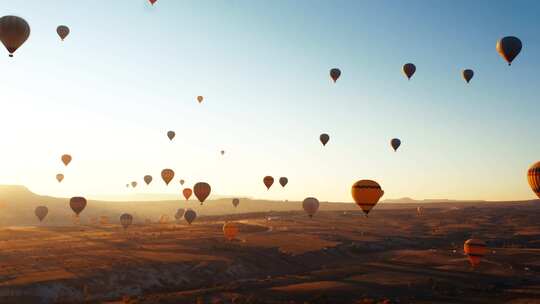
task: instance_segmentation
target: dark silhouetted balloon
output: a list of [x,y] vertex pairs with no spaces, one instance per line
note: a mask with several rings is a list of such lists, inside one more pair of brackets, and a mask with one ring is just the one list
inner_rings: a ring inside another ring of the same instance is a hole
[[522,48],[522,43],[520,39],[516,37],[512,36],[508,36],[499,40],[496,45],[497,52],[499,53],[501,57],[507,61],[508,65],[510,65],[520,52]]
[[190,224],[195,220],[197,216],[196,212],[190,209],[186,211],[184,215],[184,219]]
[[384,192],[378,183],[374,181],[370,180],[360,180],[352,185],[351,192],[352,196],[357,205],[360,206],[363,211],[367,216],[372,208],[378,203],[379,199],[383,196]]
[[133,220],[133,216],[129,214],[125,213],[120,216],[120,222],[124,229],[126,229],[132,224]]
[[15,16],[4,16],[0,18],[0,39],[10,54],[8,55],[13,58],[13,53],[27,40],[30,34],[30,28],[27,22],[23,19],[19,17]]
[[235,208],[239,205],[240,201],[238,198],[234,198],[232,201],[232,203]]
[[193,190],[195,195],[201,204],[207,199],[210,194],[211,190],[211,188],[209,184],[205,182],[199,182],[194,185]]
[[156,0],[149,0],[150,4],[153,5],[158,1]]
[[70,200],[70,206],[77,216],[84,210],[87,204],[87,200],[83,197],[72,197]]
[[414,64],[410,63],[406,63],[403,67],[403,72],[409,80],[414,74],[416,70],[416,68]]
[[161,173],[161,176],[164,182],[165,182],[167,186],[173,178],[175,174],[173,170],[171,169],[163,169]]
[[401,140],[397,138],[395,138],[391,140],[391,145],[395,152],[399,148],[401,144]]
[[267,190],[269,190],[271,186],[272,186],[274,182],[274,178],[271,176],[266,176],[263,178],[263,182],[264,184],[267,188]]
[[330,76],[331,78],[334,82],[335,83],[339,78],[341,74],[341,73],[340,69],[336,68],[334,68],[330,70]]
[[280,177],[279,182],[282,187],[285,187],[288,183],[288,178],[286,177]]
[[37,218],[38,218],[40,222],[47,216],[48,212],[48,208],[45,206],[39,206],[35,208],[35,214]]
[[58,35],[61,39],[62,41],[69,35],[70,31],[70,30],[67,26],[63,25],[59,25],[56,30]]
[[151,175],[145,175],[144,178],[145,183],[148,185],[152,182],[153,179]]
[[323,145],[324,147],[327,144],[330,138],[328,134],[324,133],[320,135],[320,141]]
[[310,218],[318,211],[319,207],[319,201],[315,198],[311,197],[307,197],[309,198],[304,199],[303,204],[303,208]]
[[173,131],[168,131],[167,134],[167,136],[170,140],[171,141],[173,140],[175,136],[175,132]]
[[193,191],[191,191],[193,190],[189,188],[185,188],[184,190],[183,188],[183,196],[185,197],[186,201],[190,199],[189,198],[191,197]]
[[180,184],[183,186],[185,182],[184,179],[180,179]]
[[528,182],[533,192],[540,198],[540,161],[532,165],[528,170],[527,179],[528,177]]
[[472,79],[474,75],[474,71],[470,69],[466,69],[462,71],[462,76],[464,80],[468,83],[469,83],[471,79]]
[[473,267],[476,267],[481,262],[482,258],[486,255],[488,251],[486,243],[484,241],[477,239],[470,239],[465,242],[464,247],[464,251],[465,253],[468,257],[469,261]]

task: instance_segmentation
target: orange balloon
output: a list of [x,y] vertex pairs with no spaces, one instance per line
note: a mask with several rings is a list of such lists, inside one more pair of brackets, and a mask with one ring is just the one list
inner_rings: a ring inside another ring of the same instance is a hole
[[200,103],[202,103],[203,99],[204,99],[203,96],[197,96],[197,101]]
[[223,232],[225,237],[230,241],[236,238],[237,235],[239,231],[239,229],[236,223],[232,222],[228,222],[223,225]]
[[173,170],[171,169],[163,169],[161,173],[161,176],[164,182],[168,185],[172,179],[173,179],[175,174]]
[[186,189],[183,189],[183,196],[185,197],[186,201],[188,201],[192,194],[192,189],[188,188],[184,188]]
[[528,169],[527,179],[528,177],[528,182],[533,192],[540,198],[540,162],[538,162],[534,164]]
[[271,176],[266,176],[263,178],[263,182],[267,188],[267,190],[269,190],[271,186],[272,186],[274,182],[274,178]]
[[470,239],[465,242],[464,247],[464,251],[468,258],[472,266],[475,267],[480,263],[483,257],[487,254],[488,250],[487,246],[484,241],[477,239]]
[[61,159],[65,166],[69,165],[69,164],[72,160],[72,159],[71,155],[67,154],[65,154],[61,156]]
[[384,192],[378,183],[374,181],[370,180],[359,180],[352,186],[351,191],[352,196],[357,205],[360,206],[363,211],[367,216],[372,208],[378,203],[379,199],[383,196]]

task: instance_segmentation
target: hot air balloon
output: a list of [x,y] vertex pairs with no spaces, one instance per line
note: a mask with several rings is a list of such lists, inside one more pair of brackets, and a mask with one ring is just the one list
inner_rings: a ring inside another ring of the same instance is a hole
[[173,140],[175,136],[175,132],[173,131],[168,131],[167,134],[167,136],[171,142]]
[[357,205],[361,207],[361,208],[367,216],[372,208],[378,203],[379,199],[383,196],[384,192],[378,183],[374,181],[370,180],[360,180],[352,185],[351,192],[352,196]]
[[135,187],[139,184],[135,181],[132,181],[131,184],[132,187],[135,188],[137,188]]
[[519,38],[512,36],[507,36],[497,41],[496,48],[501,57],[507,61],[508,65],[511,65],[512,61],[517,57],[520,52],[522,48],[522,43]]
[[75,212],[76,216],[78,217],[80,213],[84,210],[87,204],[87,200],[83,197],[72,197],[70,200],[70,205],[71,209]]
[[186,211],[184,215],[184,219],[190,224],[195,220],[197,216],[196,212],[190,209]]
[[307,197],[309,198],[304,199],[303,204],[303,208],[310,218],[312,218],[314,214],[318,211],[319,207],[319,201],[315,198],[311,197]]
[[232,203],[235,208],[239,205],[240,201],[238,198],[234,198],[232,201]]
[[272,186],[274,182],[274,178],[271,176],[266,176],[263,178],[263,182],[264,184],[267,188],[267,190],[269,190],[271,186]]
[[133,216],[129,214],[125,213],[120,216],[120,222],[124,229],[126,229],[132,224],[133,220]]
[[184,190],[183,188],[183,195],[185,198],[187,202],[191,196],[193,191],[189,188],[185,188]]
[[288,178],[286,177],[280,177],[279,182],[282,187],[285,187],[288,183]]
[[174,177],[175,172],[171,169],[163,169],[161,173],[161,176],[164,182],[165,182],[167,186]]
[[470,239],[465,242],[464,247],[464,251],[468,258],[472,266],[475,267],[480,263],[482,258],[487,254],[488,250],[487,246],[484,241],[477,239]]
[[152,182],[153,179],[151,175],[145,175],[144,178],[145,183],[148,185]]
[[180,184],[183,186],[185,182],[184,179],[180,179]]
[[70,30],[67,26],[63,25],[59,25],[56,30],[58,35],[61,39],[62,41],[69,35],[70,31]]
[[395,152],[399,148],[401,144],[401,140],[397,138],[393,138],[391,141],[391,145]]
[[59,183],[63,181],[64,177],[64,175],[60,173],[56,175],[56,178]]
[[72,160],[72,159],[71,155],[67,154],[65,154],[61,156],[61,159],[65,166],[67,166]]
[[468,83],[469,83],[471,79],[472,79],[474,75],[474,71],[470,69],[466,69],[462,71],[462,76],[464,80]]
[[328,134],[324,133],[322,134],[321,134],[319,138],[320,138],[320,140],[324,147],[327,144],[330,138]]
[[156,0],[149,0],[150,4],[153,5],[158,1]]
[[235,239],[239,231],[239,229],[236,223],[232,222],[228,222],[223,225],[223,231],[224,235],[227,240],[231,241]]
[[40,222],[47,216],[48,212],[48,208],[45,206],[39,206],[35,208],[35,214],[37,218],[38,218]]
[[211,190],[211,188],[209,184],[205,182],[199,182],[195,184],[193,188],[195,195],[201,204],[201,206],[206,199],[207,199],[210,194]]
[[402,68],[403,72],[409,80],[414,74],[416,70],[416,68],[414,64],[410,63],[406,63]]
[[527,175],[529,184],[533,192],[540,198],[540,161],[534,164],[528,169],[528,173]]
[[30,28],[27,22],[23,19],[19,17],[15,16],[4,16],[0,18],[0,39],[10,54],[8,55],[13,58],[13,53],[27,40],[30,34]]
[[336,68],[334,68],[330,70],[330,76],[331,78],[334,82],[335,83],[339,78],[341,74],[341,73],[340,69]]
[[422,216],[424,212],[424,207],[420,206],[418,207],[417,208],[417,214],[418,216]]
[[220,151],[221,155],[224,155],[226,153],[224,152],[226,151],[222,150]]
[[130,185],[128,184],[130,183],[126,184],[126,188],[129,188]]
[[204,99],[203,96],[197,96],[197,101],[200,103],[202,103],[203,99]]
[[180,210],[179,208],[175,214],[175,218],[176,220],[180,220],[184,215],[185,211],[183,208],[180,208]]

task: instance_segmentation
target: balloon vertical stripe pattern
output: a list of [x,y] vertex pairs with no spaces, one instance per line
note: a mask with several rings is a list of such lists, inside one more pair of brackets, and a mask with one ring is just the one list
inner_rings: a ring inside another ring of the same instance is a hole
[[470,239],[465,242],[464,247],[464,253],[467,255],[470,262],[473,267],[475,267],[480,264],[481,259],[487,254],[487,246],[484,241],[477,239]]
[[537,162],[530,167],[527,175],[529,184],[533,192],[540,198],[540,162]]

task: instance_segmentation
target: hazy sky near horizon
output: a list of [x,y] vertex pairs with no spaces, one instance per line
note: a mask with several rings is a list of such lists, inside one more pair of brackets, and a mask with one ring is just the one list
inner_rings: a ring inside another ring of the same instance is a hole
[[[153,8],[147,0],[81,1],[1,0],[4,15],[13,14],[25,18],[31,26],[31,37],[10,59],[3,47],[0,51],[2,157],[0,161],[0,184],[24,184],[37,193],[58,196],[145,193],[181,193],[180,178],[189,186],[198,181],[210,182],[214,194],[297,200],[313,195],[324,201],[351,201],[350,186],[358,179],[376,179],[385,191],[383,199],[400,197],[505,200],[535,198],[526,181],[526,169],[540,158],[539,123],[540,3],[536,1],[375,1],[316,0],[292,1],[190,1],[158,0]],[[497,39],[510,35],[519,36],[525,47],[510,68],[494,50]],[[167,188],[158,176],[164,167],[176,170],[175,181]],[[401,71],[402,64],[413,61],[418,69],[411,82],[406,80]],[[66,41],[60,42],[55,30],[62,23],[72,30]],[[460,76],[462,68],[472,68],[476,74],[468,86]],[[331,82],[327,72],[335,66],[343,71],[336,85]],[[268,192],[261,181],[265,175],[275,176],[276,184]],[[401,138],[403,145],[395,154],[388,143],[393,136]],[[66,169],[60,161],[62,153],[73,154],[73,161]],[[331,140],[324,149],[318,139],[321,132],[330,134]],[[290,182],[283,190],[276,181],[280,176],[287,176]],[[155,176],[150,188],[143,184],[142,177],[147,174]],[[61,171],[67,178],[58,185],[54,176]],[[176,130],[176,138],[170,143],[166,131]],[[139,181],[136,190],[124,186],[133,180]],[[196,103],[196,95],[206,96],[203,104]]]

